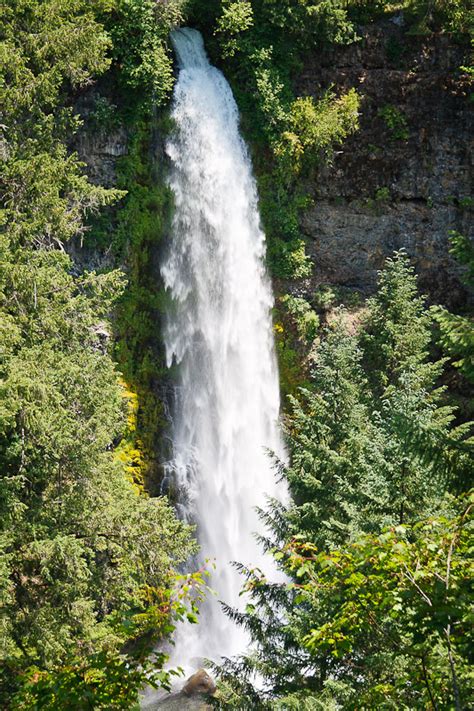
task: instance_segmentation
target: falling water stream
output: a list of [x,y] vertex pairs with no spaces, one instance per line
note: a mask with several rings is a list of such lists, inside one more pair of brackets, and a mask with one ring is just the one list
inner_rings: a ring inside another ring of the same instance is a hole
[[260,225],[255,183],[248,151],[239,133],[239,116],[232,92],[222,73],[208,62],[201,35],[195,30],[186,28],[171,33],[180,71],[173,98],[172,116],[176,126],[165,147],[170,160],[169,184],[175,196],[175,210],[168,250],[161,266],[162,278],[173,299],[164,333],[168,366],[178,363],[178,387],[172,427],[173,456],[166,466],[167,476],[178,493],[181,516],[196,525],[202,558],[216,559],[216,569],[210,581],[218,596],[209,596],[201,611],[199,626],[186,624],[178,628],[173,659],[187,670],[194,671],[206,657],[216,660],[244,651],[248,643],[246,634],[222,612],[219,600],[239,608],[242,604],[239,594],[243,581],[230,562],[236,560],[268,570],[269,564],[253,534],[262,527],[254,507],[265,505],[266,497],[280,495],[268,451],[283,453],[278,430],[279,392],[271,322],[272,292],[264,267],[265,239]]

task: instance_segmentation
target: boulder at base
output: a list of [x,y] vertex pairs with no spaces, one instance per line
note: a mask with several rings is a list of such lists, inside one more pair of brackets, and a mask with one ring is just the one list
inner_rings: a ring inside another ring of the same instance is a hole
[[181,691],[188,697],[198,694],[205,695],[212,695],[216,690],[216,684],[212,678],[205,670],[201,668],[190,677],[189,677]]
[[164,695],[162,691],[157,699],[151,695],[142,699],[140,707],[143,711],[213,711],[206,701],[206,697],[213,695],[216,690],[216,684],[210,675],[204,669],[200,669],[188,678],[180,692]]

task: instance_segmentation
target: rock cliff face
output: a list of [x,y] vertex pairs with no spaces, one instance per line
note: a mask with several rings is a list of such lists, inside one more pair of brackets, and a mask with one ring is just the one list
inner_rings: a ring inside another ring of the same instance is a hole
[[94,121],[94,115],[97,110],[97,105],[101,100],[101,94],[93,87],[84,93],[75,103],[74,110],[81,118],[84,123],[82,128],[75,137],[73,148],[78,152],[81,159],[85,164],[87,174],[91,182],[108,187],[116,187],[117,173],[117,160],[128,153],[129,138],[124,127],[114,123],[105,130],[102,126],[103,119]]
[[[459,279],[460,269],[448,253],[448,234],[451,229],[469,235],[472,213],[472,104],[469,100],[468,77],[458,69],[468,62],[466,49],[445,36],[411,37],[405,34],[402,16],[358,32],[362,40],[352,45],[313,53],[295,79],[297,94],[320,96],[322,91],[332,86],[336,92],[355,87],[362,96],[359,132],[347,140],[334,157],[333,162],[308,180],[307,189],[315,203],[302,217],[302,229],[308,240],[308,251],[315,263],[314,278],[308,286],[309,291],[320,284],[336,284],[370,292],[386,256],[403,247],[414,260],[422,289],[434,300],[455,308],[466,300],[466,291]],[[117,159],[128,152],[127,132],[120,127],[108,132],[80,132],[75,145],[93,181],[110,187],[115,184]],[[87,117],[96,98],[92,91],[78,104],[79,113]]]
[[466,50],[445,37],[407,37],[403,31],[403,18],[398,17],[398,23],[388,22],[360,32],[361,41],[348,47],[312,54],[295,82],[298,93],[320,95],[321,91],[333,85],[336,92],[355,87],[362,96],[360,130],[346,142],[329,167],[324,168],[307,184],[315,203],[302,218],[303,229],[308,239],[308,251],[315,261],[315,282],[344,285],[370,292],[385,256],[403,247],[415,261],[421,287],[434,300],[457,307],[467,296],[459,280],[459,269],[448,253],[448,231],[455,230],[469,235],[469,217],[472,212],[472,114],[467,77],[458,70],[466,62]]

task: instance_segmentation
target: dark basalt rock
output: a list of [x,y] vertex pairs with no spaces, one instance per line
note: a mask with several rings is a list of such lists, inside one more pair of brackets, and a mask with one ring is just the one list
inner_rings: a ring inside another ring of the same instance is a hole
[[[406,35],[402,27],[386,22],[360,30],[361,41],[348,46],[311,53],[295,81],[297,94],[319,96],[330,86],[337,94],[353,87],[361,94],[360,130],[347,139],[335,155],[331,165],[322,167],[306,180],[305,187],[314,200],[313,206],[302,216],[301,225],[308,242],[307,250],[314,262],[314,277],[308,287],[310,293],[321,284],[349,286],[368,293],[374,290],[377,274],[387,256],[403,247],[413,261],[420,278],[420,287],[432,300],[456,308],[466,300],[466,292],[460,278],[462,271],[449,252],[449,230],[455,230],[467,236],[472,228],[472,104],[469,100],[469,77],[458,68],[469,63],[467,49],[446,36],[415,37]],[[388,108],[406,121],[404,135],[396,135],[383,118]]]

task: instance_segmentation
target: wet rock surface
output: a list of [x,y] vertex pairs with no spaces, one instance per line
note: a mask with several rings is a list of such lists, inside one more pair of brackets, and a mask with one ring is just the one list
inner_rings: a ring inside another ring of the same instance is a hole
[[163,711],[207,711],[212,708],[208,702],[209,697],[215,693],[216,689],[216,685],[212,677],[203,669],[200,669],[187,679],[181,691],[170,694],[165,694],[161,693],[156,697],[152,695],[144,698],[140,706],[143,711],[152,711],[156,709]]
[[216,690],[216,684],[210,675],[203,669],[200,669],[188,679],[183,688],[182,692],[189,697],[198,694],[212,695]]

